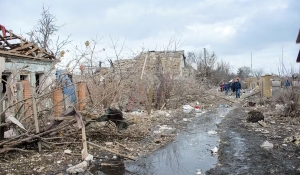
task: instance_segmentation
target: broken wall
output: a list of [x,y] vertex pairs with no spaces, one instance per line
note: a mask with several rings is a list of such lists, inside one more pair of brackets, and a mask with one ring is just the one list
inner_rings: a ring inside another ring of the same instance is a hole
[[161,52],[152,51],[150,52],[142,53],[132,59],[118,60],[113,63],[113,67],[107,68],[97,68],[97,74],[93,75],[86,73],[80,77],[76,76],[75,80],[86,79],[90,92],[92,101],[96,101],[101,102],[97,104],[99,108],[105,108],[112,104],[117,104],[125,109],[143,109],[150,103],[157,101],[161,101],[162,99],[154,98],[150,102],[148,96],[150,87],[153,86],[154,92],[154,96],[163,96],[163,100],[170,95],[172,81],[178,80],[183,77],[188,77],[194,74],[193,70],[189,70],[189,68],[184,67],[184,51],[177,51]]
[[272,90],[271,81],[271,76],[267,74],[265,76],[261,76],[260,81],[260,86],[261,94],[263,97],[270,98],[272,96],[272,92],[271,88]]

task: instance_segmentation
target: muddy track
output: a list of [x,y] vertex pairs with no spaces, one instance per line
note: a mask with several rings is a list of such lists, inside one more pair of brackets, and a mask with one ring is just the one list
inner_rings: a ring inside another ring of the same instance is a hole
[[[219,126],[221,143],[220,142],[219,165],[205,173],[208,174],[260,174],[258,175],[267,174],[300,174],[299,168],[300,166],[300,158],[299,160],[300,152],[299,147],[294,146],[282,147],[283,138],[271,139],[260,133],[248,130],[249,128],[244,127],[243,123],[246,115],[245,109],[238,107],[229,112],[225,118]],[[266,140],[268,140],[276,146],[270,150],[265,150],[259,146]]]

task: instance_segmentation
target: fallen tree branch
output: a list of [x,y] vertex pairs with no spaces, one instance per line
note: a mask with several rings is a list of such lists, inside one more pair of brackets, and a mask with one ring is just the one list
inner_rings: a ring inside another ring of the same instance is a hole
[[25,150],[17,148],[2,148],[4,149],[0,149],[0,154],[5,152],[12,151],[17,151],[31,153],[34,151],[30,150]]
[[4,141],[0,143],[0,146],[4,145],[6,143],[14,141],[13,140],[21,138],[23,136],[28,134],[26,133],[19,135],[8,140]]
[[33,139],[40,139],[41,137],[42,136],[43,136],[47,134],[61,129],[66,129],[64,128],[72,123],[68,123],[60,127],[56,128],[40,133],[39,133],[35,135],[27,135],[30,137],[27,137],[21,140],[16,141],[12,143],[7,144],[11,147],[13,147],[25,142],[28,142]]

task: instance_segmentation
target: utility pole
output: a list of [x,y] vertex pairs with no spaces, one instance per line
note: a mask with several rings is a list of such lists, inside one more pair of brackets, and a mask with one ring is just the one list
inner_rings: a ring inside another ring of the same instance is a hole
[[252,61],[252,51],[251,54],[251,76],[253,76]]
[[282,61],[281,59],[282,69],[281,67],[282,71],[282,76],[284,74],[283,71],[283,66],[284,68],[283,61],[283,44],[282,47]]
[[205,66],[204,64],[205,68],[205,77],[207,73],[206,67],[207,69],[206,56],[206,49],[204,48],[203,47],[204,51],[204,58]]

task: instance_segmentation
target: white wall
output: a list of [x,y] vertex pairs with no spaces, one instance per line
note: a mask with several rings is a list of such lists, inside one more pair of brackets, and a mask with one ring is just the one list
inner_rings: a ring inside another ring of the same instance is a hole
[[0,58],[0,75],[1,77],[3,70],[4,72],[5,66],[5,58],[1,57]]

